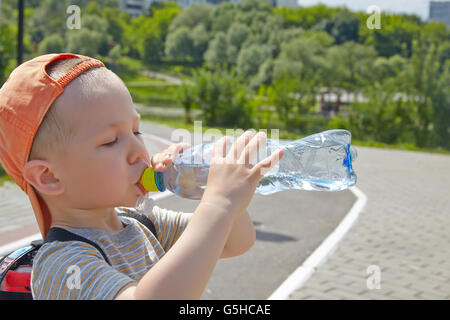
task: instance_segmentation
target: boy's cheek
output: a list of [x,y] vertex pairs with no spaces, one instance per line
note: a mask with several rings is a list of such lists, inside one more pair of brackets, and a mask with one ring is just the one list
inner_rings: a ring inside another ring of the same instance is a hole
[[144,158],[146,162],[150,167],[151,164],[151,159],[148,153],[146,152],[144,156]]

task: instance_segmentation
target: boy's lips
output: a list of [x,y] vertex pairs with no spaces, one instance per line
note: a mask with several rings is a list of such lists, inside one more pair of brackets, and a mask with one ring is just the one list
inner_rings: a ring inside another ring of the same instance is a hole
[[140,182],[142,178],[143,173],[149,166],[147,162],[145,161],[144,160],[144,165],[145,165],[142,171],[141,177],[140,175],[138,182],[137,180],[136,185],[144,195],[149,192],[144,188]]
[[146,191],[144,187],[138,182],[139,183],[136,183],[137,186],[140,190],[143,195],[146,195],[144,194],[148,193],[148,191]]

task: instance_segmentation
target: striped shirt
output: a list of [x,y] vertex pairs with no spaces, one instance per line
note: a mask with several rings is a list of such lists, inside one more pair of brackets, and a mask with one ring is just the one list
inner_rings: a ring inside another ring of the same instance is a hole
[[[123,287],[133,282],[137,283],[155,263],[157,263],[176,241],[185,229],[192,214],[163,209],[154,205],[151,213],[143,213],[154,222],[157,233],[157,238],[146,227],[136,220],[128,217],[119,217],[125,226],[121,231],[114,233],[92,228],[77,229],[73,228],[67,228],[69,231],[89,239],[99,245],[110,261],[111,265],[106,262],[99,251],[93,246],[83,242],[75,241],[60,242],[56,241],[44,244],[39,250],[34,259],[31,280],[31,287],[33,298],[38,300],[63,299],[97,299],[108,300],[113,299]],[[136,208],[116,207],[115,211],[119,213],[123,211],[141,214]]]

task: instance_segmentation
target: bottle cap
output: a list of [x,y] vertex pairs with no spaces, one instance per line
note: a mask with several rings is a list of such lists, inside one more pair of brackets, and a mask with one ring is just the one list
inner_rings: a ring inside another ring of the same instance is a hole
[[151,167],[149,167],[145,169],[141,178],[140,183],[148,192],[155,192],[159,191],[162,192],[166,190],[163,180],[163,176],[162,172],[157,172]]

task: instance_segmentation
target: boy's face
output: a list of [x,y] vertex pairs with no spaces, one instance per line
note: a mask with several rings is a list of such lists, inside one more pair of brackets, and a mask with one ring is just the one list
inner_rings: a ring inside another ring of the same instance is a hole
[[[138,198],[142,194],[136,184],[148,164],[148,155],[141,135],[137,134],[139,130],[139,115],[136,111],[129,93],[127,89],[121,82],[112,80],[107,86],[97,90],[93,98],[84,103],[79,103],[76,86],[66,92],[61,110],[63,118],[71,123],[75,129],[73,141],[67,148],[67,152],[58,158],[55,168],[57,177],[64,187],[64,192],[58,195],[69,207],[79,209],[97,209],[124,206],[134,207]],[[108,126],[116,122],[116,126]]]

